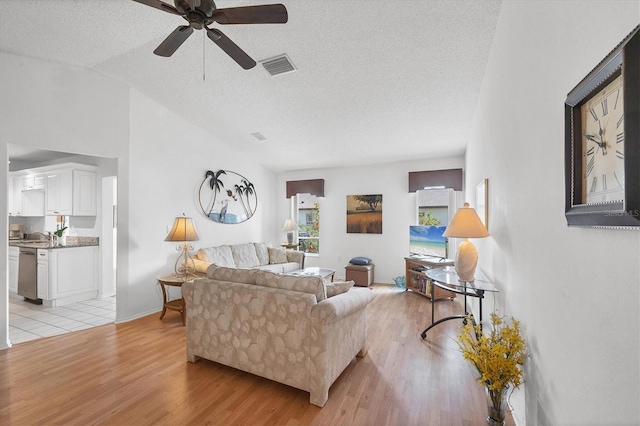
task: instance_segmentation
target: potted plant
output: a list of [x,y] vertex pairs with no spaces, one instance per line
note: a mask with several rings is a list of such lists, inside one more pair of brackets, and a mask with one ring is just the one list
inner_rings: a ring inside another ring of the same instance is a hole
[[474,366],[480,375],[477,380],[484,385],[487,395],[488,420],[489,425],[504,425],[505,418],[506,395],[509,388],[518,388],[522,381],[522,370],[525,354],[525,342],[520,333],[520,323],[511,317],[511,326],[496,314],[492,312],[491,317],[492,328],[488,335],[484,334],[480,325],[474,325],[472,319],[468,317],[458,336],[457,343],[465,359]]
[[65,245],[65,239],[63,238],[64,232],[64,231],[69,228],[66,226],[66,217],[64,216],[58,216],[56,220],[57,224],[57,230],[53,233],[56,237],[56,245]]

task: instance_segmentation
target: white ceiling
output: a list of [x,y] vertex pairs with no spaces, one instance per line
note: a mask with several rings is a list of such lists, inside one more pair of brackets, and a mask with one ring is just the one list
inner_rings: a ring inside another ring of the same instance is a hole
[[[181,18],[130,0],[0,0],[0,51],[84,67],[126,83],[230,145],[261,160],[262,164],[275,171],[381,163],[464,154],[502,0],[282,0],[289,12],[289,22],[283,25],[235,25],[217,26],[257,62],[286,52],[299,71],[272,77],[259,65],[248,71],[241,68],[198,30],[168,59],[151,53],[176,26],[185,24]],[[218,8],[274,3],[279,0],[218,0]],[[250,134],[259,132],[268,139],[260,142]]]

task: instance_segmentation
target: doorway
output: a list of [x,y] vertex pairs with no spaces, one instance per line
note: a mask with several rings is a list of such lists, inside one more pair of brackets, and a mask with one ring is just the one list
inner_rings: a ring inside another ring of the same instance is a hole
[[[63,152],[42,150],[15,145],[7,144],[7,152],[9,160],[9,173],[20,170],[72,162],[94,166],[98,168],[98,216],[94,218],[74,217],[78,236],[99,236],[99,266],[98,293],[96,298],[58,307],[46,307],[27,304],[15,294],[9,292],[8,306],[9,316],[9,340],[13,344],[35,339],[84,329],[114,322],[116,313],[117,223],[117,159],[72,154]],[[46,228],[45,221],[46,217],[22,217],[9,215],[9,223],[23,223],[26,232],[40,232]],[[7,202],[10,196],[13,191],[7,191]]]

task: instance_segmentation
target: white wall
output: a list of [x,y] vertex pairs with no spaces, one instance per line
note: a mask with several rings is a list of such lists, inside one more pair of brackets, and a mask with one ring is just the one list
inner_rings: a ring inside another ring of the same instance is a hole
[[[462,168],[464,161],[461,157],[454,158],[430,159],[379,165],[293,171],[280,174],[277,180],[277,196],[278,208],[277,223],[280,229],[286,218],[290,217],[290,200],[286,199],[286,180],[325,179],[325,195],[320,204],[320,256],[307,256],[305,266],[320,266],[336,269],[336,277],[344,277],[344,267],[353,256],[365,256],[371,258],[375,265],[375,282],[393,283],[393,278],[405,274],[404,257],[409,254],[409,225],[416,225],[416,193],[408,193],[408,171],[415,171]],[[346,196],[359,194],[383,194],[383,225],[382,234],[346,234]],[[280,243],[286,241],[286,232],[280,231],[278,235]]]
[[485,178],[489,179],[489,238],[477,241],[480,268],[498,285],[497,305],[501,311],[520,320],[524,326],[530,355],[526,362],[524,387],[512,397],[517,425],[577,425],[640,424],[640,317],[640,231],[567,228],[564,216],[564,101],[568,92],[640,22],[640,1],[505,1],[500,15],[472,135],[466,155],[466,186],[471,188]]
[[[273,239],[275,235],[275,209],[269,205],[275,194],[275,175],[252,160],[246,158],[158,104],[126,86],[90,71],[39,60],[0,53],[0,198],[6,199],[7,143],[85,155],[117,158],[118,188],[118,220],[117,321],[123,321],[159,311],[161,296],[154,276],[172,271],[177,254],[174,244],[164,242],[168,227],[175,216],[184,213],[195,218],[201,240],[195,246]],[[259,201],[257,213],[249,222],[238,225],[217,224],[202,218],[195,209],[195,191],[207,169],[232,169],[254,182]],[[7,246],[0,243],[0,349],[8,347],[7,264]],[[7,241],[7,216],[6,212],[0,215],[0,241]]]
[[[175,217],[184,214],[193,218],[200,240],[193,243],[195,248],[255,241],[271,241],[275,236],[275,211],[270,205],[274,193],[275,175],[266,169],[215,139],[210,135],[136,91],[131,92],[131,127],[129,160],[130,164],[128,187],[129,216],[127,246],[131,266],[128,286],[117,285],[117,317],[120,321],[157,311],[160,304],[161,292],[154,277],[174,271],[173,266],[178,254],[175,243],[163,242]],[[197,201],[197,190],[207,170],[215,171],[220,169],[232,170],[244,176],[254,184],[258,199],[258,207],[254,216],[242,224],[222,224],[211,221],[200,212]],[[150,286],[155,292],[157,297],[149,297]]]
[[[114,158],[123,156],[128,146],[129,130],[129,89],[121,84],[105,78],[95,73],[50,62],[0,53],[0,198],[6,201],[7,147],[8,143],[38,148]],[[7,251],[6,244],[0,244],[0,323],[0,349],[8,345],[7,267],[6,263]],[[4,213],[0,214],[0,241],[7,241],[7,215],[5,206]]]

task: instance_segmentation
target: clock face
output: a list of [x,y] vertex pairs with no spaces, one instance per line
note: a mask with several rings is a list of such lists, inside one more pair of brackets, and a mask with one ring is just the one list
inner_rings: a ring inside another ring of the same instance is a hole
[[597,92],[581,106],[582,130],[583,175],[582,180],[583,193],[582,200],[587,204],[619,201],[624,199],[624,137],[623,82],[621,74],[601,90]]

